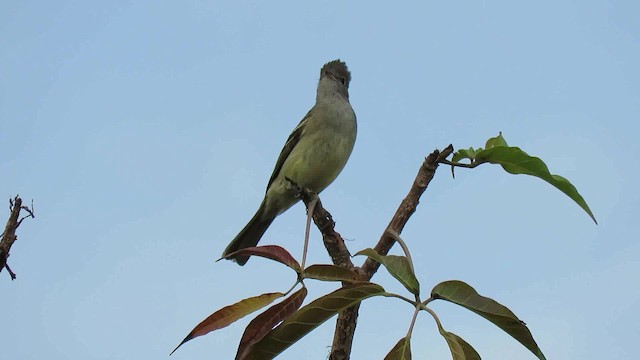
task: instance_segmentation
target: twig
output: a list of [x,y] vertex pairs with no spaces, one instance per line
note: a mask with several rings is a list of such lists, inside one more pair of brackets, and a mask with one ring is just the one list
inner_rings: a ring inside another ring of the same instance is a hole
[[[31,208],[22,205],[22,200],[17,194],[14,199],[9,199],[10,206],[9,208],[11,213],[1,237],[0,242],[0,273],[5,267],[13,280],[15,280],[16,276],[7,263],[7,260],[10,254],[10,250],[14,242],[17,240],[16,231],[24,219],[30,217],[34,218],[35,216],[33,210],[33,202]],[[20,218],[20,210],[28,211],[28,215]]]
[[19,227],[24,219],[31,217],[31,218],[35,218],[34,212],[33,201],[32,199],[31,208],[27,207],[29,206],[21,206],[20,208],[25,211],[28,212],[28,215],[22,217],[18,222],[16,226],[16,230]]
[[16,275],[11,269],[8,264],[5,264],[5,267],[10,275],[11,279],[14,280],[16,279]]
[[454,162],[452,162],[446,159],[443,159],[438,162],[440,163],[454,167],[470,168],[474,168],[482,164],[486,163],[486,161],[475,161],[469,164]]
[[[411,216],[416,210],[420,198],[433,178],[439,163],[446,159],[453,151],[453,146],[450,145],[441,151],[436,150],[429,155],[427,157],[420,168],[412,186],[407,195],[401,203],[387,228],[374,248],[380,255],[387,255],[389,251],[395,242],[395,239],[387,231],[391,231],[399,235]],[[365,277],[368,281],[375,273],[381,264],[376,261],[368,258],[362,266],[362,271]]]

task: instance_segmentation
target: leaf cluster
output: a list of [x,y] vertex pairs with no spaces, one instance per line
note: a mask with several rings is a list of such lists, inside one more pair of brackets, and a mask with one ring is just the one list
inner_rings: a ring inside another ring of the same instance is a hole
[[[194,338],[225,327],[254,312],[269,306],[252,320],[246,327],[237,349],[235,360],[247,359],[260,360],[274,358],[314,329],[338,313],[370,298],[380,296],[401,300],[415,309],[407,332],[385,356],[384,360],[411,359],[411,336],[417,317],[421,313],[427,313],[432,316],[440,333],[448,345],[454,360],[480,359],[480,355],[470,344],[459,336],[444,329],[441,320],[429,306],[431,302],[439,300],[455,304],[476,314],[497,326],[520,343],[539,359],[544,360],[544,356],[525,323],[505,306],[490,298],[480,295],[473,287],[462,281],[452,280],[441,282],[433,287],[427,299],[422,298],[421,287],[415,272],[409,248],[397,233],[387,230],[387,235],[391,236],[402,248],[404,255],[384,255],[372,248],[362,249],[354,256],[364,256],[382,265],[411,295],[406,296],[386,291],[381,285],[368,281],[358,269],[326,264],[316,264],[304,267],[284,248],[273,245],[262,246],[243,249],[228,256],[255,256],[265,258],[281,263],[296,272],[297,279],[288,291],[267,293],[245,299],[216,311],[195,327],[175,349]],[[542,160],[531,156],[517,147],[510,147],[501,134],[486,141],[485,148],[471,148],[455,152],[451,161],[445,160],[440,161],[452,167],[452,172],[455,167],[472,168],[485,163],[498,164],[509,174],[523,174],[538,177],[554,186],[571,198],[595,221],[595,217],[582,197],[568,180],[558,175],[552,175]],[[302,306],[307,295],[305,280],[315,280],[341,282],[341,287]],[[461,159],[470,161],[462,164]]]

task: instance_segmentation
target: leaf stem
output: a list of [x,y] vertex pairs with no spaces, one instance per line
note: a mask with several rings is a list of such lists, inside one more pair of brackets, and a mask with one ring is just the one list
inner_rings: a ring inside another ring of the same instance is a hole
[[388,228],[384,231],[388,234],[400,245],[407,259],[412,272],[415,273],[415,272],[412,260],[409,249],[405,242],[403,241],[397,232],[391,229]]
[[302,284],[303,287],[305,287],[304,283],[303,283],[302,279],[298,279],[291,287],[291,288],[287,290],[284,294],[284,296],[287,296],[299,283]]
[[434,311],[423,304],[420,304],[420,308],[423,310],[427,311],[433,317],[437,324],[439,328],[442,326],[438,316],[437,315]]
[[305,267],[308,248],[310,231],[311,222],[316,205],[318,201],[318,197],[317,196],[312,199],[308,205],[307,218],[305,232],[303,252],[301,267],[302,271],[304,271]]
[[419,302],[415,307],[413,316],[411,322],[411,323],[407,332],[406,338],[409,340],[412,334],[412,331],[415,325],[419,311],[421,310],[421,305]]
[[382,294],[381,295],[381,296],[388,297],[397,298],[402,300],[412,305],[412,306],[416,306],[417,302],[403,296],[394,293],[390,293],[386,292]]

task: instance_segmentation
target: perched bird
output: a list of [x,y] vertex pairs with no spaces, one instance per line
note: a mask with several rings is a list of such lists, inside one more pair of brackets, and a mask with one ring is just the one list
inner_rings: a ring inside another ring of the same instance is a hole
[[[356,116],[349,102],[348,88],[351,76],[345,63],[339,60],[334,60],[324,65],[321,69],[315,104],[293,131],[287,140],[278,158],[272,174],[269,180],[264,198],[256,213],[249,222],[231,242],[223,252],[223,257],[241,249],[256,246],[263,235],[274,219],[295,204],[299,200],[297,187],[306,188],[319,193],[335,180],[344,167],[354,147],[357,131]],[[235,261],[240,265],[244,265],[248,260],[248,256],[233,256],[228,258]]]

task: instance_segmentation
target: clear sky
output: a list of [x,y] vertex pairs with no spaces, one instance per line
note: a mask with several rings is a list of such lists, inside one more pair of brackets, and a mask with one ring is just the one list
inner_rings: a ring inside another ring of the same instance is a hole
[[[19,278],[12,282],[5,270],[0,275],[1,359],[163,359],[196,324],[218,308],[258,293],[287,290],[295,279],[292,273],[263,259],[252,259],[245,267],[214,261],[256,210],[278,154],[291,130],[313,104],[320,66],[339,57],[352,70],[351,101],[360,121],[357,144],[346,169],[321,197],[353,252],[374,245],[411,183],[423,158],[435,148],[480,146],[501,130],[509,143],[545,160],[552,172],[569,178],[588,202],[600,223],[596,226],[577,205],[540,179],[508,175],[494,165],[458,172],[455,180],[441,167],[402,236],[412,249],[418,275],[425,292],[442,280],[460,279],[511,308],[530,328],[548,359],[629,359],[637,357],[640,318],[639,172],[637,164],[640,104],[640,1],[522,1],[495,1],[383,3],[366,2],[132,1],[4,1],[0,3],[0,201],[5,201],[1,221],[8,217],[8,199],[17,194],[35,205],[36,219],[24,221],[9,262]],[[403,302],[376,298],[362,306],[352,359],[381,359],[406,332],[413,310]],[[452,304],[434,303],[444,326],[470,342],[485,359],[534,359],[533,355],[492,324]],[[171,359],[231,359],[248,318],[239,323],[186,344]],[[261,243],[283,245],[299,257],[305,219],[303,206],[297,205],[276,220]],[[448,350],[427,313],[419,318],[412,345],[415,359],[448,359]],[[325,359],[333,330],[332,320],[283,354],[281,359]],[[318,263],[330,262],[314,228],[309,260]],[[404,291],[382,270],[374,279],[391,291]],[[336,286],[310,282],[309,301]]]

